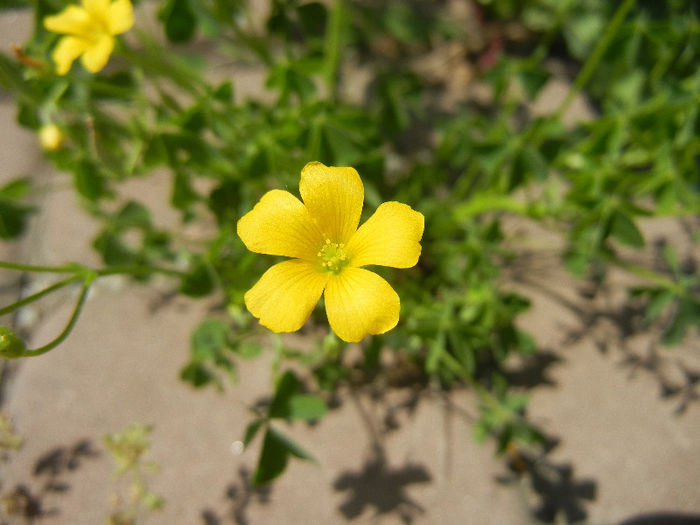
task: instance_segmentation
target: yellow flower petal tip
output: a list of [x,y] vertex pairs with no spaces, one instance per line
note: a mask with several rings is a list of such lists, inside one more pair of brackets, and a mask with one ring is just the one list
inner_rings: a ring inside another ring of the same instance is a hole
[[60,39],[52,54],[53,61],[56,65],[56,72],[60,75],[65,75],[70,69],[74,61],[80,56],[84,67],[92,73],[99,72],[107,63],[115,45],[115,36],[129,30],[134,24],[133,8],[130,0],[82,0],[82,6],[70,5],[58,14],[45,17],[43,23],[47,30],[66,36]]
[[389,283],[376,274],[361,267],[374,264],[406,269],[417,264],[421,251],[420,243],[424,230],[424,216],[406,204],[391,202],[382,203],[373,215],[358,229],[364,198],[364,187],[357,171],[350,167],[328,167],[319,162],[311,162],[302,169],[300,184],[301,201],[287,191],[273,190],[265,194],[253,209],[238,221],[237,232],[248,249],[254,252],[292,258],[270,268],[244,297],[247,308],[262,324],[274,332],[289,332],[301,329],[320,298],[324,294],[327,317],[334,332],[346,342],[358,342],[368,335],[386,333],[398,324],[400,309],[400,299]]

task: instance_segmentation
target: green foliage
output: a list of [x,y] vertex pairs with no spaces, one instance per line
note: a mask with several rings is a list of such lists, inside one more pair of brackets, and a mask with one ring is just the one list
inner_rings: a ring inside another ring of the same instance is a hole
[[[516,318],[529,307],[529,299],[506,289],[506,271],[518,266],[519,254],[505,225],[513,218],[558,232],[566,247],[558,254],[574,274],[604,279],[608,266],[619,266],[647,282],[630,290],[632,300],[645,301],[646,321],[661,324],[664,344],[677,344],[700,320],[699,282],[693,265],[682,263],[669,245],[663,251],[664,268],[646,268],[630,263],[628,258],[655,243],[640,226],[641,218],[697,216],[700,209],[700,72],[697,67],[700,36],[698,4],[691,0],[661,2],[526,0],[479,0],[470,31],[438,2],[271,1],[260,24],[245,22],[254,16],[246,0],[165,1],[157,14],[170,47],[137,30],[119,43],[107,71],[91,75],[76,66],[67,77],[56,77],[49,64],[54,38],[40,24],[19,58],[0,54],[0,85],[16,97],[19,123],[34,130],[51,121],[66,135],[60,148],[47,154],[58,168],[71,174],[75,193],[102,225],[93,242],[109,272],[130,274],[141,280],[156,272],[175,276],[178,293],[197,298],[215,294],[230,319],[205,319],[192,333],[190,358],[180,377],[195,387],[235,380],[238,361],[261,354],[260,331],[244,307],[244,296],[270,262],[246,250],[236,235],[235,224],[269,188],[296,189],[300,168],[310,160],[356,167],[364,179],[367,209],[389,200],[407,202],[427,219],[419,265],[389,277],[401,299],[401,321],[394,331],[362,341],[363,361],[354,369],[343,360],[347,345],[317,333],[312,315],[309,350],[299,351],[274,338],[272,362],[277,372],[291,362],[309,372],[305,385],[290,370],[279,375],[272,400],[246,429],[245,446],[262,433],[262,447],[254,482],[267,483],[283,471],[290,457],[311,458],[270,422],[318,421],[328,409],[319,393],[333,394],[342,386],[383,373],[381,355],[391,351],[446,389],[466,385],[480,394],[477,437],[493,436],[502,452],[513,442],[537,443],[544,435],[527,420],[525,396],[510,389],[502,373],[509,356],[537,352],[535,340],[516,326]],[[144,203],[123,198],[122,183],[157,172],[169,177],[171,207],[178,211],[182,226],[207,225],[193,241],[178,228],[161,229]],[[20,235],[31,213],[29,183],[17,180],[0,189],[0,238]],[[231,62],[259,69],[266,91],[250,99],[239,96],[239,78],[221,78],[219,66]],[[533,111],[552,78],[571,84],[564,101],[535,117]],[[592,113],[581,122],[563,118],[578,95]],[[56,11],[58,4],[38,2],[37,17]],[[459,84],[459,66],[469,73]]]
[[35,207],[24,202],[31,189],[31,182],[23,177],[12,181],[0,188],[0,239],[10,239],[18,237],[24,232],[29,216],[36,211]]
[[327,407],[324,401],[319,397],[314,395],[301,393],[302,384],[293,372],[287,371],[278,379],[274,397],[268,406],[265,414],[251,423],[245,433],[244,444],[247,448],[261,428],[265,428],[262,447],[257,466],[252,478],[255,485],[262,485],[271,481],[282,473],[286,467],[290,455],[301,459],[315,461],[313,457],[290,438],[270,424],[270,420],[281,419],[288,421],[295,420],[310,421],[320,419],[327,411]]
[[266,430],[263,442],[262,451],[255,471],[252,480],[254,485],[262,485],[271,481],[282,473],[286,467],[290,455],[306,460],[313,460],[312,456],[283,434],[269,426]]
[[159,469],[157,464],[144,459],[150,448],[149,436],[152,430],[149,426],[133,424],[121,432],[114,433],[104,436],[103,442],[118,467],[115,472],[116,479],[127,478],[129,482],[129,498],[122,498],[118,492],[114,494],[113,500],[115,508],[108,517],[107,522],[112,525],[130,525],[143,522],[149,514],[162,508],[164,504],[163,498],[148,488],[148,474],[155,472]]

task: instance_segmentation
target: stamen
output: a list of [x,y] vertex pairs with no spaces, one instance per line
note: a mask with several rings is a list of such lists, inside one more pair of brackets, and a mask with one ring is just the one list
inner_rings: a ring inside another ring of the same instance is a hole
[[327,238],[316,255],[320,261],[320,266],[323,271],[339,274],[348,263],[348,258],[344,250],[344,243],[331,242],[330,238]]

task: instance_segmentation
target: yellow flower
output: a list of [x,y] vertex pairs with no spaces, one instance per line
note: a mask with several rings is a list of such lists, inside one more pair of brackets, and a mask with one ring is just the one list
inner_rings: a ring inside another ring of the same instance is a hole
[[51,32],[68,35],[60,39],[52,55],[59,75],[67,74],[75,58],[81,57],[82,64],[89,72],[96,73],[105,66],[115,45],[114,36],[128,31],[134,24],[133,10],[130,0],[82,0],[82,6],[70,5],[57,15],[47,16],[44,20],[44,27]]
[[61,146],[64,137],[62,132],[56,124],[52,123],[42,126],[39,130],[39,141],[43,149],[49,151],[55,151]]
[[323,293],[327,316],[332,330],[346,342],[358,342],[367,335],[384,333],[395,327],[399,318],[400,300],[393,288],[377,274],[362,268],[367,265],[378,265],[409,269],[416,264],[420,255],[424,223],[424,216],[403,203],[389,202],[381,204],[373,215],[358,229],[364,198],[363,184],[356,170],[349,167],[328,167],[318,162],[310,162],[301,172],[300,191],[303,203],[289,192],[278,190],[268,191],[253,209],[238,221],[237,231],[247,248],[253,252],[293,258],[271,267],[245,295],[247,309],[265,326],[274,332],[289,332],[301,329]]

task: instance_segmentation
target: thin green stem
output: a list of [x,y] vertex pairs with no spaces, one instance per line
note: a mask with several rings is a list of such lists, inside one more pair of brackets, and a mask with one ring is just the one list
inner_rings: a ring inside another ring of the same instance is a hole
[[576,97],[590,80],[598,65],[613,39],[616,35],[630,9],[634,6],[635,0],[625,0],[620,5],[606,28],[604,33],[591,54],[587,59],[564,100],[562,102],[555,114],[557,117],[561,117]]
[[93,280],[94,280],[94,276],[89,276],[84,280],[80,295],[70,319],[63,331],[52,341],[43,346],[33,350],[27,350],[22,357],[32,357],[44,354],[57,346],[66,339],[74,327],[87,298],[87,295]]
[[177,57],[167,59],[162,48],[144,31],[134,31],[142,46],[139,50],[133,50],[122,40],[118,40],[118,52],[134,65],[148,71],[153,75],[165,77],[171,80],[180,88],[196,98],[202,94],[202,84],[198,80],[198,76],[193,73],[183,60]]
[[46,273],[75,273],[81,266],[74,263],[66,264],[62,266],[40,266],[21,263],[15,263],[4,261],[0,261],[0,268],[29,272]]
[[25,305],[37,300],[46,295],[74,282],[81,280],[81,276],[77,275],[73,275],[55,283],[52,285],[38,292],[24,298],[6,307],[0,308],[0,316],[11,312]]
[[610,258],[609,262],[627,272],[644,279],[660,287],[665,288],[675,294],[680,296],[685,294],[684,288],[678,283],[648,268],[639,265],[627,263],[614,258]]
[[153,273],[158,273],[178,277],[183,277],[187,275],[186,273],[178,270],[153,266],[116,266],[97,270],[93,270],[98,277],[122,274],[141,275]]
[[61,266],[42,266],[19,263],[15,263],[4,261],[0,261],[0,268],[4,268],[18,271],[44,273],[78,273],[86,271],[93,272],[97,277],[119,274],[123,274],[142,275],[152,273],[158,273],[178,277],[184,277],[186,273],[178,270],[153,266],[118,266],[105,268],[97,270],[88,268],[77,263],[68,263]]

